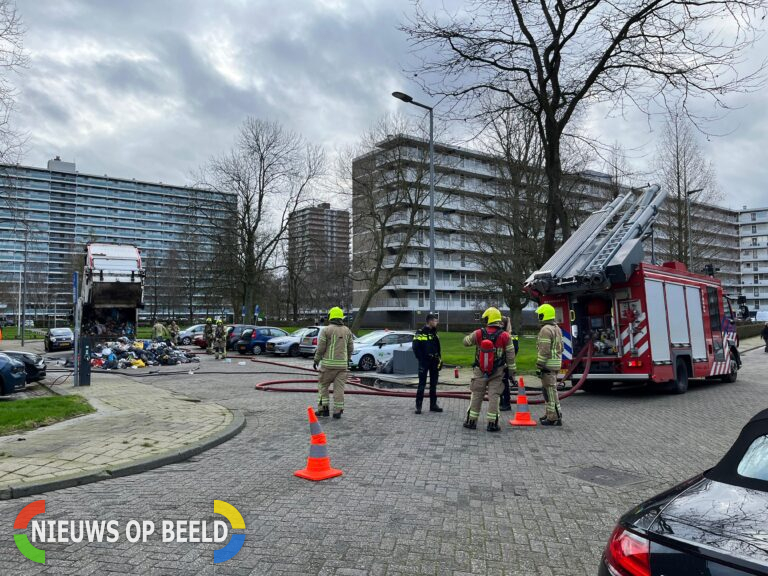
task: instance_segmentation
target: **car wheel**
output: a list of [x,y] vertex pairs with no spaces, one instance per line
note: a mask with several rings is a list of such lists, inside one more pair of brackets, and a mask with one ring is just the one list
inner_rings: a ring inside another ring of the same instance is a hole
[[252,352],[253,355],[261,355],[263,351],[262,347],[259,345],[254,345]]
[[359,368],[364,371],[372,371],[375,367],[375,358],[371,355],[366,355],[361,358],[358,364]]
[[731,360],[730,364],[731,370],[727,375],[721,377],[721,381],[727,383],[733,383],[737,381],[738,375],[738,367],[735,361]]
[[191,338],[187,337],[184,337],[181,342],[182,345],[190,345],[191,343]]
[[289,356],[293,357],[297,357],[300,355],[299,350],[299,344],[295,344],[290,347],[289,352]]
[[676,365],[676,379],[668,383],[668,391],[673,394],[683,394],[687,392],[688,386],[688,379],[689,379],[687,366],[682,359],[678,359]]

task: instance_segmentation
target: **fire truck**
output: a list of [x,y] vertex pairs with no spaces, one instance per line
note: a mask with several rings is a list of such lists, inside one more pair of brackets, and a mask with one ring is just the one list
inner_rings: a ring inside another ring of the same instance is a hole
[[[721,283],[716,278],[691,272],[681,262],[668,262],[658,265],[644,262],[644,241],[651,237],[659,209],[667,195],[656,185],[621,194],[589,217],[540,270],[533,273],[526,281],[526,289],[534,298],[555,308],[564,341],[563,374],[570,373],[571,382],[582,381],[585,391],[608,389],[615,383],[632,382],[659,384],[674,393],[685,393],[691,377],[735,382],[741,364],[733,312],[729,303],[724,301]],[[581,352],[590,347],[589,363]]]

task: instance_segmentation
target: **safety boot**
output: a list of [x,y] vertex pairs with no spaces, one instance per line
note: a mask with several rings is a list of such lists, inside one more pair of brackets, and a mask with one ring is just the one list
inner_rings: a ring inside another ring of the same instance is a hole
[[325,405],[320,405],[318,408],[317,412],[317,416],[320,417],[327,417],[330,415],[329,406]]
[[542,416],[539,420],[542,426],[562,426],[562,423],[561,418],[559,418],[555,420],[549,420],[546,416]]
[[420,404],[416,404],[415,410],[415,414],[421,414],[422,412],[422,407]]
[[341,410],[333,413],[333,418],[336,419],[340,419],[343,413],[343,409]]
[[443,412],[443,409],[436,404],[432,406],[430,406],[430,412],[434,412],[441,413]]
[[498,432],[500,431],[500,427],[497,419],[492,421],[487,422],[487,431],[490,432]]
[[471,419],[468,414],[466,420],[462,427],[473,430],[477,428],[477,421],[473,419]]
[[500,404],[499,410],[502,412],[511,411],[512,407],[511,408],[511,404],[502,404],[501,406]]

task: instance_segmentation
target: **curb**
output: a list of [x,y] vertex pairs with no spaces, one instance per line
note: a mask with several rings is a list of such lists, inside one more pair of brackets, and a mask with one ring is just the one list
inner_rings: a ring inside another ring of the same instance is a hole
[[206,438],[198,444],[176,451],[142,459],[114,468],[106,467],[100,470],[56,479],[48,482],[18,485],[0,489],[0,500],[6,500],[83,485],[95,482],[137,474],[167,465],[183,461],[225,442],[237,435],[244,428],[246,421],[242,410],[231,410],[234,420],[222,431]]

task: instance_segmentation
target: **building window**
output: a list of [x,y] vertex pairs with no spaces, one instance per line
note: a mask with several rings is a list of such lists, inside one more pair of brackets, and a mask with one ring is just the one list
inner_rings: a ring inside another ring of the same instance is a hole
[[461,256],[461,267],[465,267],[466,265],[466,256],[467,255],[463,254]]
[[760,295],[760,291],[759,287],[755,287],[753,292],[755,297],[759,297]]
[[752,221],[756,221],[756,219],[757,213],[751,213],[751,219]]
[[752,257],[753,259],[757,259],[758,257],[758,250],[754,249],[756,250],[752,250]]
[[745,268],[750,269],[751,267],[751,263],[747,262],[746,264],[745,262]]
[[757,227],[756,225],[752,225],[751,228],[751,232],[752,234],[756,234],[757,232]]
[[419,295],[418,299],[419,303],[419,307],[423,307],[425,304],[424,293],[423,291],[419,291],[418,294]]
[[758,241],[757,237],[752,237],[751,240],[751,245],[753,246],[757,246],[758,242]]
[[759,282],[759,277],[756,273],[753,277],[753,282],[754,284],[758,284]]

